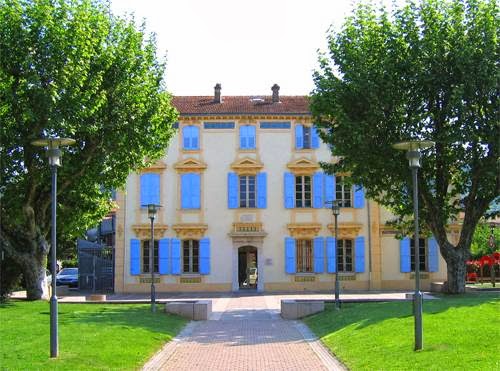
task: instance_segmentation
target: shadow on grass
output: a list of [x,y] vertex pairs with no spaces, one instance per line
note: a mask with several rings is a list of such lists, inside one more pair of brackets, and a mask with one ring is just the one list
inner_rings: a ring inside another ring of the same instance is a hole
[[[151,313],[149,306],[141,304],[137,305],[128,304],[124,305],[115,304],[111,305],[100,305],[96,308],[96,304],[80,305],[71,304],[65,305],[59,305],[59,321],[61,325],[68,324],[79,324],[84,323],[90,325],[104,326],[108,328],[114,326],[122,328],[141,328],[154,333],[167,333],[174,336],[186,321],[182,318],[175,315],[166,314],[159,310],[155,313]],[[50,315],[49,311],[39,313],[45,315]]]
[[[344,303],[341,309],[337,311],[332,304],[327,304],[325,312],[319,313],[306,318],[305,322],[313,327],[317,336],[322,337],[332,332],[335,332],[351,325],[356,324],[356,328],[360,329],[391,319],[401,319],[413,316],[413,303],[410,301],[402,301],[400,302],[353,303]],[[423,307],[424,315],[431,315],[440,313],[448,310],[452,308],[463,307],[472,307],[500,300],[498,294],[492,293],[468,293],[460,295],[438,295],[438,300],[424,300]]]

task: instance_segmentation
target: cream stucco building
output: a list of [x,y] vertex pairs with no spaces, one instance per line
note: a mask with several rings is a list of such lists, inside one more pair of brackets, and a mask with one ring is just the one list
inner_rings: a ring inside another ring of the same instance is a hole
[[[156,287],[158,292],[217,291],[235,291],[247,289],[270,291],[332,290],[337,269],[343,290],[411,289],[413,285],[413,246],[409,239],[397,240],[394,232],[384,224],[393,217],[375,202],[365,199],[363,187],[345,187],[339,174],[335,177],[323,173],[318,163],[335,161],[326,145],[316,135],[306,96],[280,96],[278,85],[273,86],[272,95],[259,97],[239,96],[222,97],[219,84],[213,96],[195,96],[175,97],[173,103],[180,113],[177,132],[163,159],[151,167],[129,176],[125,191],[117,193],[117,227],[115,265],[115,292],[150,292],[149,250],[150,224],[144,204],[157,203],[162,205],[155,222],[155,255]],[[431,281],[441,281],[446,279],[446,267],[434,238],[421,240],[422,289],[428,289]],[[342,206],[339,218],[339,236],[335,240],[332,214],[327,201],[337,198]]]

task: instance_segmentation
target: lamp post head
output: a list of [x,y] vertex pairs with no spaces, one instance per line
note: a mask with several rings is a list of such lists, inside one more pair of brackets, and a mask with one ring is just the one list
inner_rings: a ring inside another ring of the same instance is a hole
[[334,200],[332,203],[332,207],[331,207],[333,215],[338,216],[340,213],[340,207],[339,202],[338,200]]
[[49,161],[50,166],[61,166],[61,158],[62,152],[59,146],[69,146],[75,144],[76,142],[73,138],[61,138],[55,137],[57,138],[43,138],[32,141],[31,144],[38,147],[47,147],[47,154]]
[[161,206],[162,205],[151,204],[143,205],[144,206],[146,206],[148,211],[148,218],[154,220],[156,216],[156,214],[158,210]]
[[432,141],[426,141],[414,140],[412,141],[400,142],[392,145],[393,149],[408,151],[406,156],[409,161],[410,168],[417,168],[421,167],[420,161],[421,155],[420,150],[432,147],[436,144]]

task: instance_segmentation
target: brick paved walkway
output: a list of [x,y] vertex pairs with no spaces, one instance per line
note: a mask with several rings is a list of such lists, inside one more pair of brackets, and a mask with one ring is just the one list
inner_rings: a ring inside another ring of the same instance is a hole
[[214,307],[221,311],[208,321],[191,322],[175,340],[164,347],[143,369],[148,370],[229,370],[233,371],[244,370],[324,370],[341,369],[331,355],[323,349],[308,331],[307,327],[298,321],[284,321],[279,315],[276,300],[265,296],[245,296],[215,300]]

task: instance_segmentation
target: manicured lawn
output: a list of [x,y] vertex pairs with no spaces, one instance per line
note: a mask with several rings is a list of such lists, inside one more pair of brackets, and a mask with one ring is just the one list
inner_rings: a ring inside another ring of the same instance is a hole
[[50,360],[49,333],[49,303],[44,301],[30,302],[13,301],[0,305],[0,370],[45,370],[49,369],[66,370],[107,370],[111,369],[132,370],[140,368],[147,360],[179,331],[187,321],[179,317],[168,315],[162,311],[152,314],[148,305],[59,304],[59,358]]
[[352,370],[500,370],[500,302],[499,293],[492,293],[476,293],[457,296],[442,296],[441,300],[428,300],[424,302],[424,350],[417,352],[413,351],[414,341],[412,306],[410,302],[369,303],[344,304],[339,312],[330,305],[325,312],[304,319],[306,324],[319,336],[330,350]]

